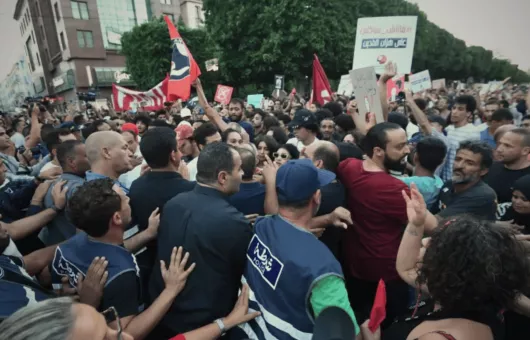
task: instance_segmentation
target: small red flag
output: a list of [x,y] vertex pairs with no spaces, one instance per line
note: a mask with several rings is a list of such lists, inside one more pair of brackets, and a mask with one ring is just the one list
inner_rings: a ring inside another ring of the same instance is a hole
[[376,294],[370,316],[370,320],[368,326],[371,332],[374,333],[384,320],[386,317],[386,289],[384,281],[380,279],[378,286]]
[[191,93],[191,85],[201,74],[200,69],[174,25],[168,17],[164,16],[172,42],[173,49],[167,97],[168,101],[175,101],[179,99],[188,100]]
[[327,77],[322,67],[316,54],[315,53],[313,64],[313,85],[312,100],[317,101],[321,105],[332,101],[332,96],[331,98],[332,91]]

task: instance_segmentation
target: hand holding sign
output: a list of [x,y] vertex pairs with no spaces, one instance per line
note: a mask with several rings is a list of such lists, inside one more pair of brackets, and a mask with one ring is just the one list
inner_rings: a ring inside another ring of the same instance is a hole
[[391,61],[390,61],[385,65],[385,69],[380,79],[380,81],[385,83],[389,80],[393,78],[397,75],[397,64]]

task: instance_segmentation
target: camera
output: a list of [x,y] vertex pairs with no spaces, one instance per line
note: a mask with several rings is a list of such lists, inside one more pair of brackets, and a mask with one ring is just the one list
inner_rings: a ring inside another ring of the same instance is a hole
[[400,104],[404,104],[406,100],[406,96],[404,92],[402,91],[396,95],[396,99],[395,100],[398,105]]
[[22,108],[29,110],[32,110],[34,105],[38,105],[39,111],[43,113],[47,111],[47,106],[50,102],[42,97],[26,97],[22,106]]

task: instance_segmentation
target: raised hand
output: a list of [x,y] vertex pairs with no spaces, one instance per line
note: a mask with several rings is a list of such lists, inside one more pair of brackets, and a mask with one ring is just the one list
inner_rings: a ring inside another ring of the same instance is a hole
[[408,219],[410,224],[412,224],[417,227],[420,227],[424,225],[427,214],[426,204],[421,193],[419,191],[416,185],[412,182],[410,189],[410,197],[403,189],[402,194],[406,202]]
[[184,257],[182,257],[183,250],[182,246],[177,249],[177,247],[174,247],[171,254],[169,267],[166,270],[166,263],[162,260],[160,261],[161,271],[162,276],[165,283],[165,287],[169,290],[176,296],[181,292],[185,285],[188,277],[195,268],[195,263],[191,264],[187,269],[185,269],[187,262],[189,258],[189,253],[185,253]]

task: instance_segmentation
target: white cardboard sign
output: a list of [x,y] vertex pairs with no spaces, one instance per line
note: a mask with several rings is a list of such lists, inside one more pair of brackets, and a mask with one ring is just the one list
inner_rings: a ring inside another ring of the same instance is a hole
[[430,74],[428,70],[426,70],[415,74],[409,75],[409,81],[411,85],[411,89],[413,93],[421,92],[425,90],[430,89],[432,88],[432,84]]
[[366,113],[371,112],[375,114],[376,122],[379,123],[384,122],[384,118],[380,98],[379,88],[377,82],[375,71],[373,67],[367,67],[350,71],[350,76],[353,89],[355,94],[359,113],[362,117],[366,117]]

